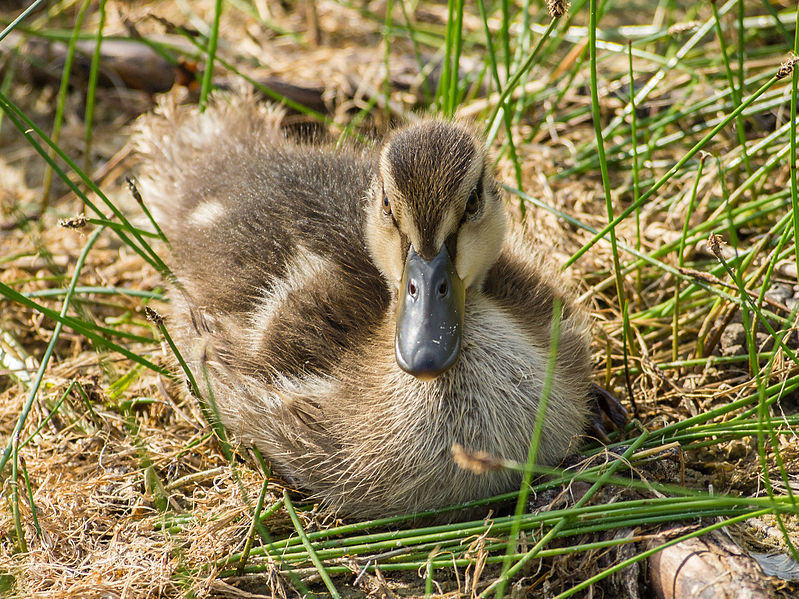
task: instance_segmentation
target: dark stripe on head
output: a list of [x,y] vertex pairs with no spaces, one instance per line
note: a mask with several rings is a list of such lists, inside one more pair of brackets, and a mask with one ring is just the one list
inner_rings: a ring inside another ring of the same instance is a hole
[[385,154],[387,164],[397,190],[403,195],[407,203],[409,216],[413,219],[421,239],[420,247],[415,250],[426,259],[432,258],[438,251],[434,244],[437,229],[463,180],[476,153],[473,137],[458,126],[435,122],[428,122],[402,131],[391,139]]

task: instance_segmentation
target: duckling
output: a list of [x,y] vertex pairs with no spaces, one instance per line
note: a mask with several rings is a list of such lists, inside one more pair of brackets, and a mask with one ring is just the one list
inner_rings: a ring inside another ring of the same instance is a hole
[[281,476],[342,516],[381,517],[443,507],[519,489],[520,474],[503,469],[477,474],[453,462],[453,445],[508,460],[525,462],[544,384],[555,300],[562,308],[557,358],[538,456],[540,464],[557,464],[574,449],[587,424],[590,388],[589,319],[544,256],[509,226],[495,173],[481,139],[467,123],[428,119],[395,130],[376,148],[335,147],[292,141],[281,132],[281,112],[241,93],[213,99],[206,111],[165,104],[137,124],[136,143],[142,161],[141,188],[171,245],[172,267],[177,281],[172,292],[172,334],[207,400],[212,396],[223,424],[239,443],[257,447]]

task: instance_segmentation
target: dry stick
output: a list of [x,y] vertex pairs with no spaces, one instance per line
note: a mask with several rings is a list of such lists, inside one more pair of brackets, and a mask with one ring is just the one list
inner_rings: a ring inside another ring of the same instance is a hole
[[773,599],[773,594],[766,589],[774,588],[755,560],[725,535],[718,531],[701,537],[685,541],[656,554],[649,559],[650,587],[658,599],[693,599],[709,593],[716,597],[746,597],[750,599]]
[[688,539],[698,537],[708,532],[722,528],[731,524],[744,521],[750,518],[757,517],[770,513],[770,509],[765,509],[758,511],[741,515],[711,525],[700,529],[667,542],[662,545],[650,549],[617,564],[613,567],[589,578],[568,590],[556,596],[554,599],[564,599],[590,586],[614,572],[620,571],[636,562],[655,554],[671,546],[675,545]]

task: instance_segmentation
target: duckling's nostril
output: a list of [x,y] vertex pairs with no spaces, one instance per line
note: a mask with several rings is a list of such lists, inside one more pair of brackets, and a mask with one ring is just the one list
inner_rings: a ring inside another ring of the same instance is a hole
[[439,296],[443,298],[447,295],[448,290],[448,286],[446,282],[446,280],[439,285],[438,292]]
[[408,292],[409,294],[412,298],[416,299],[418,295],[418,288],[415,282],[416,281],[411,280],[408,285]]

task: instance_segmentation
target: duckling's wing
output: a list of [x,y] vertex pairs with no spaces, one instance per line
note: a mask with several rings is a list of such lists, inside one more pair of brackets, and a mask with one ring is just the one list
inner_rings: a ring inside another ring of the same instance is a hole
[[206,111],[165,106],[138,126],[137,146],[145,161],[142,191],[172,246],[173,267],[186,301],[177,319],[191,320],[193,328],[217,334],[229,362],[247,370],[276,373],[323,372],[338,360],[342,351],[364,339],[383,316],[389,301],[389,291],[365,249],[362,204],[373,173],[372,159],[349,149],[335,154],[319,147],[298,145],[284,139],[278,127],[280,115],[254,101],[251,96],[238,96],[213,102]]

